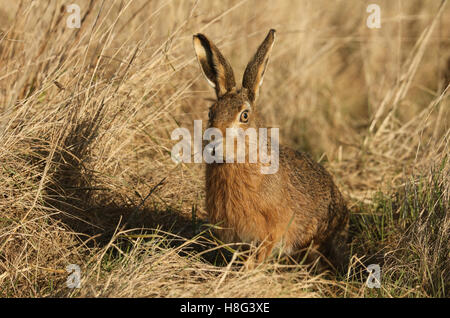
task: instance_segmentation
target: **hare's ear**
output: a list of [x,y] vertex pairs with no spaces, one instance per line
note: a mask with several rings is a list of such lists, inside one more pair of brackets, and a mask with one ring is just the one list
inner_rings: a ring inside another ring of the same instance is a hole
[[258,98],[259,88],[263,81],[264,74],[268,63],[270,54],[274,43],[275,37],[275,29],[271,29],[265,39],[258,48],[256,53],[252,59],[248,64],[244,73],[242,86],[248,90],[248,96],[252,104]]
[[202,34],[198,34],[193,37],[194,48],[202,71],[208,82],[215,89],[218,98],[222,96],[227,92],[232,90],[236,85],[232,68],[217,48],[207,37]]

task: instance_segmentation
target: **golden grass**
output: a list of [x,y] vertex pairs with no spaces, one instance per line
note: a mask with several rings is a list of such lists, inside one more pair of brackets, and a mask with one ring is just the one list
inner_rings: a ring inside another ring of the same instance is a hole
[[[419,176],[432,180],[435,173],[430,168],[443,165],[439,186],[444,212],[448,208],[449,152],[450,7],[446,1],[379,1],[383,22],[381,29],[367,29],[366,3],[361,1],[206,1],[156,1],[142,0],[110,1],[21,1],[2,1],[0,10],[0,295],[7,297],[43,297],[47,296],[184,297],[288,297],[435,296],[425,287],[400,287],[391,282],[378,293],[365,287],[364,281],[352,276],[337,278],[299,264],[288,269],[280,262],[274,261],[250,271],[243,271],[236,253],[231,263],[214,263],[215,252],[197,254],[218,247],[207,235],[198,235],[205,217],[202,164],[174,164],[170,159],[170,132],[178,126],[191,127],[194,119],[206,119],[209,100],[213,95],[201,77],[191,43],[193,34],[203,32],[209,35],[231,62],[238,78],[268,29],[276,28],[278,36],[259,100],[262,114],[269,125],[280,127],[282,142],[310,153],[325,164],[348,200],[355,217],[369,213],[378,203],[376,193],[380,191],[388,195],[402,193],[409,183],[418,184]],[[80,29],[67,29],[64,5],[79,3],[83,22]],[[67,289],[65,267],[72,262],[82,267],[82,289]],[[363,255],[364,244],[378,246],[379,241],[367,242],[355,239],[354,267],[371,255]],[[394,235],[382,244],[387,257],[400,249]],[[444,215],[439,238],[448,242],[448,217]],[[387,273],[395,273],[402,264],[394,259],[388,257]],[[405,270],[409,276],[419,275],[422,266]],[[444,279],[448,279],[448,262],[434,265],[443,267]],[[141,233],[143,237],[125,237],[131,233]]]

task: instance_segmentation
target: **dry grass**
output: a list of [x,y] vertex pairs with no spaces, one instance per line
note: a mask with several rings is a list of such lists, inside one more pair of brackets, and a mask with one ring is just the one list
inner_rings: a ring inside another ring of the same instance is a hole
[[[447,1],[381,1],[382,29],[367,29],[365,1],[223,1],[151,1],[147,0],[103,1],[2,1],[0,9],[0,293],[4,297],[86,296],[257,297],[361,297],[366,296],[405,297],[440,297],[449,296],[449,150],[450,8]],[[213,96],[201,77],[191,44],[193,33],[203,32],[211,36],[230,60],[239,78],[252,53],[270,27],[279,32],[260,98],[261,112],[269,125],[280,127],[282,142],[309,152],[328,167],[349,202],[353,218],[352,265],[346,277],[314,272],[313,268],[274,261],[248,272],[241,269],[239,253],[229,253],[211,238],[205,225],[203,167],[196,164],[175,165],[170,159],[170,132],[177,126],[191,127],[194,119],[207,119],[207,99]],[[382,263],[383,279],[381,290],[367,289],[360,268],[375,261]],[[82,28],[67,29],[64,5],[75,2],[81,6]],[[74,262],[82,267],[82,289],[67,289],[65,267]]]

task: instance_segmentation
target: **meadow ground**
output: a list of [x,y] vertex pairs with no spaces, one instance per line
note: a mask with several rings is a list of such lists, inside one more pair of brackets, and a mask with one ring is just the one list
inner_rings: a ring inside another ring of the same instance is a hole
[[[440,297],[450,296],[449,146],[450,122],[449,94],[450,68],[450,5],[447,1],[379,0],[381,28],[367,28],[367,1],[198,1],[128,0],[118,1],[64,0],[0,1],[0,296],[7,297]],[[234,67],[237,78],[241,78],[244,67],[270,28],[277,28],[277,38],[259,98],[259,108],[267,124],[280,128],[281,142],[299,150],[306,151],[328,168],[347,200],[351,213],[351,266],[345,275],[316,271],[314,267],[274,259],[252,270],[243,270],[241,253],[233,246],[224,246],[211,235],[204,209],[203,164],[175,164],[170,158],[172,130],[178,126],[192,128],[194,118],[206,120],[213,93],[203,79],[192,48],[192,35],[201,31],[213,39]],[[382,266],[381,288],[367,288],[365,268],[369,263]],[[66,285],[68,264],[81,266],[81,289],[69,289]],[[81,8],[81,28],[68,28],[66,5],[75,3]]]

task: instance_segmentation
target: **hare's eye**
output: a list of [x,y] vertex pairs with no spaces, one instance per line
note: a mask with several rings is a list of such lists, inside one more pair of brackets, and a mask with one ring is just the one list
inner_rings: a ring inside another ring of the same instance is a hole
[[212,110],[210,109],[208,113],[208,118],[211,119],[212,117]]
[[249,116],[248,111],[249,110],[246,110],[242,112],[240,116],[240,121],[244,123],[247,123],[248,121]]

